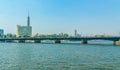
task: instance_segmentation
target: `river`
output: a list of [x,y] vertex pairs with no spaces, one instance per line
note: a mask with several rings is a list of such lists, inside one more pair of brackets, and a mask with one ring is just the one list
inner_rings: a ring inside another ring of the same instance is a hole
[[43,44],[25,43],[0,43],[0,70],[120,70],[120,48],[119,46],[107,45],[96,45],[90,44],[86,45],[74,44]]

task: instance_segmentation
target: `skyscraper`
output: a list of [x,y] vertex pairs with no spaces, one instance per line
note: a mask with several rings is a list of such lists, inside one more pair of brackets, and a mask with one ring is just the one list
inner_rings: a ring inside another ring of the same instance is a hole
[[75,30],[75,37],[77,37],[77,30]]
[[2,29],[0,29],[0,35],[4,35],[4,30]]
[[30,19],[29,14],[28,12],[27,22],[27,26],[23,26],[17,25],[17,31],[16,36],[19,37],[31,37],[32,33],[32,27],[30,25]]

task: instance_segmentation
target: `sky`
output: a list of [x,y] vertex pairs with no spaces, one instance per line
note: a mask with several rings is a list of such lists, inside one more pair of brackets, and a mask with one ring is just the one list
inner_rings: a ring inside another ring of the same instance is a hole
[[79,34],[84,35],[101,34],[116,35],[120,35],[120,0],[0,0],[0,29],[4,29],[4,30],[6,34],[9,33],[15,34],[16,32],[16,25],[27,25],[27,22],[28,10],[30,15],[31,21],[31,25],[33,29],[33,34],[39,33],[40,34],[47,34],[62,33],[60,32],[71,34],[71,35],[74,34],[74,30],[76,29]]

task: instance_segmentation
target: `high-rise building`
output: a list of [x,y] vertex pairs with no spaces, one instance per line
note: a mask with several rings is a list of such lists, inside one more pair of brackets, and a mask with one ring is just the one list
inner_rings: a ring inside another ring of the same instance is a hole
[[27,21],[27,26],[23,26],[17,25],[17,29],[16,36],[19,37],[31,37],[32,33],[32,26],[30,26],[30,18],[28,14]]
[[2,29],[0,29],[0,35],[4,35],[4,30]]
[[75,37],[77,37],[77,30],[75,30]]

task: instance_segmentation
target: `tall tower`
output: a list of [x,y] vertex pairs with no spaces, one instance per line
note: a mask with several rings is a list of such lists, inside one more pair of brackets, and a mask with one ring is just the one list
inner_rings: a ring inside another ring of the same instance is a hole
[[75,30],[75,37],[77,37],[77,30]]
[[30,18],[29,13],[28,11],[27,23],[28,28],[30,25]]

